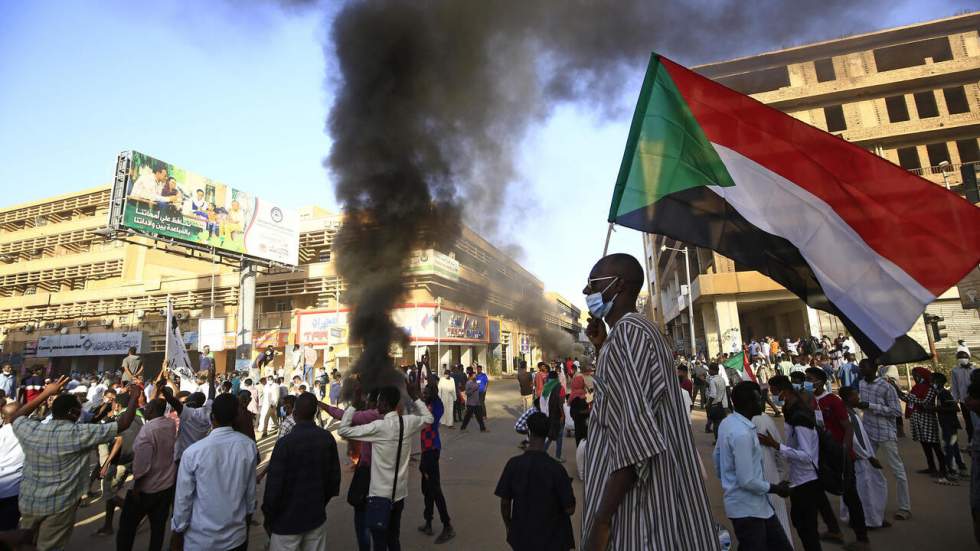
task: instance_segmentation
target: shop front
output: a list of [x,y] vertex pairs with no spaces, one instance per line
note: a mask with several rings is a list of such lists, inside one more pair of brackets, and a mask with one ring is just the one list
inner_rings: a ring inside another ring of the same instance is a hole
[[77,372],[82,373],[99,373],[109,370],[116,370],[120,368],[122,358],[127,355],[129,348],[134,347],[139,354],[144,348],[143,332],[138,331],[130,332],[115,332],[62,334],[39,337],[35,354],[36,358],[46,358],[50,363],[49,375],[53,377]]

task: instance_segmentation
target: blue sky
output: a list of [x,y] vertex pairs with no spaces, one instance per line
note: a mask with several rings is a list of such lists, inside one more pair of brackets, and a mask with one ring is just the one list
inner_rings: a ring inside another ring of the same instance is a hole
[[[328,15],[322,10],[281,11],[270,3],[221,0],[202,2],[163,0],[155,2],[6,0],[0,3],[0,186],[4,207],[109,182],[117,152],[134,148],[290,207],[314,204],[336,211],[329,175],[321,164],[331,145],[323,126],[331,100],[329,65],[323,54]],[[604,121],[574,105],[559,106],[546,123],[531,130],[520,148],[520,180],[511,187],[506,211],[511,239],[526,251],[521,261],[550,288],[582,303],[580,289],[593,262],[601,254],[610,196],[643,68],[639,63],[633,81],[624,85],[622,115]],[[941,2],[904,0],[896,3],[875,22],[879,29],[949,15],[971,4],[963,1]],[[639,233],[621,228],[614,234],[611,250],[642,254]]]

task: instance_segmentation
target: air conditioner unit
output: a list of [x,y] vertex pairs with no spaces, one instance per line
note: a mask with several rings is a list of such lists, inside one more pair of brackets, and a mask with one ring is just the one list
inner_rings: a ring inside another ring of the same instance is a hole
[[143,319],[145,316],[145,311],[142,309],[138,309],[134,311],[134,314],[137,319]]
[[46,329],[51,330],[55,330],[60,328],[61,327],[60,323],[56,322],[45,322],[44,327]]
[[188,318],[188,314],[184,312],[178,312],[174,315],[177,319],[178,320],[185,320]]
[[60,334],[64,335],[68,334],[69,330],[67,327],[63,327],[59,330]]
[[35,219],[35,225],[38,226],[42,226],[46,225],[47,221],[47,218],[43,216],[36,216]]
[[74,325],[78,328],[83,328],[87,327],[88,323],[87,320],[75,320]]
[[101,324],[102,326],[107,328],[111,328],[114,324],[114,320],[110,318],[109,318],[101,320]]
[[33,332],[35,328],[34,325],[28,324],[25,325],[21,327],[21,331],[26,332],[24,333],[29,333]]

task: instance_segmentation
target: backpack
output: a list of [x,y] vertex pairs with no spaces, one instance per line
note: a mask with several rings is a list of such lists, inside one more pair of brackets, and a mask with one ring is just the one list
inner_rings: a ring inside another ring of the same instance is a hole
[[819,452],[819,464],[816,468],[819,481],[824,491],[838,496],[843,494],[848,467],[850,460],[846,455],[842,445],[836,441],[830,433],[824,429],[817,428]]

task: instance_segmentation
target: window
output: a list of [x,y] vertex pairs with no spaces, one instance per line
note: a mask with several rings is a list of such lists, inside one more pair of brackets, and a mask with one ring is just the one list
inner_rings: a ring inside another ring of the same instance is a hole
[[897,152],[899,160],[899,164],[903,169],[912,170],[921,168],[921,165],[918,152],[915,146],[910,147],[898,148]]
[[948,37],[940,37],[931,39],[875,49],[873,53],[877,70],[881,72],[921,65],[925,64],[926,58],[931,58],[934,63],[948,61],[953,58]]
[[318,253],[318,262],[330,262],[331,258],[331,249],[321,249]]
[[943,162],[950,162],[949,153],[947,145],[944,141],[940,143],[928,144],[926,147],[930,166],[936,167]]
[[716,79],[722,84],[744,94],[754,94],[771,91],[790,86],[788,69],[785,65],[751,72],[732,75]]
[[980,162],[980,147],[978,147],[978,142],[976,138],[972,139],[960,140],[956,141],[956,145],[959,155],[961,164],[962,163]]
[[915,104],[920,119],[935,117],[939,115],[938,109],[934,93],[933,91],[914,93]]
[[904,95],[886,97],[885,100],[889,121],[893,123],[905,121],[909,121],[910,117]]
[[943,89],[943,93],[949,114],[969,113],[969,106],[966,95],[965,90],[962,86],[957,86],[955,87],[947,88]]
[[827,132],[836,132],[846,130],[847,127],[842,107],[841,105],[834,105],[836,106],[825,107],[824,112],[827,123]]
[[814,63],[817,80],[819,82],[827,82],[836,80],[836,75],[832,59],[830,58],[816,60]]

